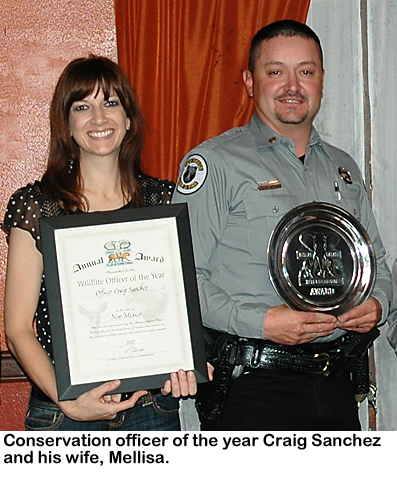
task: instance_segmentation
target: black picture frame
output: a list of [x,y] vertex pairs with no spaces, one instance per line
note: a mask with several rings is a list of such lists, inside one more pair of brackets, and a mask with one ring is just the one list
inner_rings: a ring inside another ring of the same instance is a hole
[[[161,388],[171,372],[180,368],[174,368],[168,371],[154,369],[147,374],[131,374],[131,377],[110,377],[98,378],[98,373],[88,380],[74,382],[73,377],[73,369],[70,359],[72,348],[77,358],[85,355],[84,346],[76,347],[67,332],[69,325],[68,313],[65,309],[81,300],[80,294],[71,293],[66,285],[75,281],[69,271],[66,275],[69,279],[63,283],[62,277],[72,266],[68,258],[77,253],[76,244],[87,246],[86,238],[99,238],[103,232],[120,229],[124,232],[130,232],[135,239],[152,239],[151,226],[157,235],[157,220],[165,220],[165,231],[176,229],[177,254],[172,254],[165,259],[172,264],[171,269],[184,279],[178,283],[183,287],[175,293],[175,301],[179,301],[177,308],[182,304],[180,336],[188,335],[190,342],[190,349],[185,343],[183,357],[188,356],[187,362],[191,361],[198,383],[207,382],[208,378],[202,326],[187,203],[140,208],[126,208],[115,211],[99,212],[40,218],[40,224],[45,274],[58,394],[60,400],[74,399],[83,393],[111,379],[121,379],[121,386],[115,391],[120,393]],[[77,262],[73,265],[73,274],[80,273],[82,267],[96,269],[96,276],[105,268],[107,274],[110,267],[110,254],[104,258],[97,260],[100,265],[88,258],[86,263]],[[157,241],[167,249],[168,236],[163,234],[160,226]],[[82,231],[84,239],[71,241],[62,237]],[[115,271],[117,275],[125,265],[119,253],[120,258]],[[177,338],[167,337],[173,348],[179,347]],[[142,225],[149,226],[149,233],[141,233],[139,229]],[[119,358],[111,364],[122,363],[124,358]],[[109,292],[114,299],[117,288]],[[74,299],[66,304],[65,296]],[[92,340],[90,336],[84,344],[90,344]],[[173,325],[171,329],[179,331],[178,326]],[[144,331],[148,337],[155,333]],[[108,334],[113,326],[105,328]],[[91,335],[92,326],[86,326]],[[95,280],[90,280],[85,284],[90,285]],[[102,294],[103,290],[97,289],[96,293]],[[80,331],[72,333],[78,337]],[[99,284],[103,279],[95,279]],[[172,293],[168,299],[174,300]],[[176,247],[171,245],[170,252]],[[140,262],[143,256],[137,256]],[[106,277],[106,281],[115,279]],[[90,303],[97,300],[90,298]],[[130,330],[129,337],[134,337]],[[187,318],[186,324],[183,317]]]

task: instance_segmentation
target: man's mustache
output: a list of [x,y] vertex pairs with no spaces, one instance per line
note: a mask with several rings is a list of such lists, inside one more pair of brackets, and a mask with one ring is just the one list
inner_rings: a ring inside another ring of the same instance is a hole
[[274,98],[277,100],[283,101],[284,100],[296,100],[307,101],[307,98],[298,92],[294,92],[296,93],[284,93],[277,96]]

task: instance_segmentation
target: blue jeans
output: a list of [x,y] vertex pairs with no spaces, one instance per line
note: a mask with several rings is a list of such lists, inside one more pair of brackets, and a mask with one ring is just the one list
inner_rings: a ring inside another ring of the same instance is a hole
[[104,420],[100,421],[89,421],[85,422],[75,421],[67,417],[55,404],[40,400],[31,396],[25,422],[26,430],[33,431],[145,431],[180,431],[179,412],[179,401],[170,395],[164,397],[161,392],[154,394],[150,393],[139,399],[135,407],[122,412],[118,413],[115,419],[108,421]]

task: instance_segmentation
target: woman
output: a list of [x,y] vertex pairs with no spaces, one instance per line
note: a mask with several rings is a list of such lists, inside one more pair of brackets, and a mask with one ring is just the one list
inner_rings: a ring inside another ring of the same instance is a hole
[[79,396],[76,400],[59,401],[57,395],[50,327],[47,311],[47,301],[39,225],[39,217],[112,210],[142,206],[151,206],[169,203],[175,184],[148,177],[142,173],[140,163],[143,133],[142,116],[134,93],[129,81],[117,64],[106,58],[90,56],[72,61],[62,73],[56,87],[50,109],[51,135],[48,165],[42,180],[19,190],[11,197],[2,227],[8,234],[9,246],[5,295],[5,329],[9,348],[32,382],[32,390],[26,422],[26,429],[67,430],[179,430],[178,396],[196,393],[194,373],[181,371],[171,374],[162,391],[139,391],[129,395],[111,394],[121,383],[117,380],[108,382]]

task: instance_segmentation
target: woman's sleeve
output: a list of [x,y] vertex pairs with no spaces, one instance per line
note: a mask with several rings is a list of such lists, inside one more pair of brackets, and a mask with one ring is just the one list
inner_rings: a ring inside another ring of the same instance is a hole
[[12,227],[19,228],[28,231],[35,240],[37,249],[41,252],[41,240],[39,226],[39,219],[41,215],[39,204],[32,191],[31,185],[18,190],[11,196],[6,209],[4,220],[1,225],[3,230],[6,232],[8,241],[8,236]]
[[171,199],[175,188],[175,183],[169,180],[162,180],[145,175],[141,175],[138,180],[140,184],[142,190],[142,194],[144,201],[144,206],[149,206],[166,205],[171,203]]

